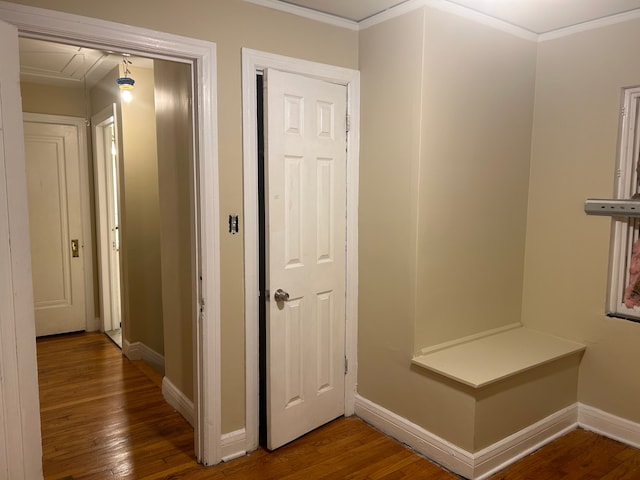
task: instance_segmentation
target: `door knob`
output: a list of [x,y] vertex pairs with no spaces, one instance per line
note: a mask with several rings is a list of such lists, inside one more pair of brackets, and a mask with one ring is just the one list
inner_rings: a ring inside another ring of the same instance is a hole
[[281,289],[277,289],[275,293],[274,294],[274,300],[277,302],[284,302],[289,300],[289,293],[284,291]]

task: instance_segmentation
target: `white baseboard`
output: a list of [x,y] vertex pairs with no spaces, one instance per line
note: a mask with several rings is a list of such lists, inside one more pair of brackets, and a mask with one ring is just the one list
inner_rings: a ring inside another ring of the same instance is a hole
[[467,478],[472,478],[474,465],[472,454],[433,434],[421,427],[398,415],[356,394],[355,403],[355,414],[386,434],[407,445],[419,453],[450,470]]
[[165,376],[162,382],[162,392],[163,396],[169,405],[170,405],[187,420],[192,427],[194,427],[195,411],[193,402],[187,397]]
[[164,356],[158,353],[150,348],[142,342],[136,342],[130,343],[125,339],[123,339],[122,350],[124,355],[131,360],[143,360],[151,366],[155,370],[164,375],[165,369],[165,361]]
[[246,455],[246,433],[245,428],[221,435],[221,459],[224,463],[234,459]]
[[463,477],[476,480],[482,480],[576,427],[578,414],[577,404],[562,410],[476,453],[472,453],[458,447],[402,417],[360,396],[356,396],[356,415],[377,428],[435,462]]
[[640,448],[640,423],[636,423],[584,404],[579,404],[578,424],[583,428],[632,446],[636,448]]
[[480,451],[473,454],[474,466],[474,479],[481,480],[489,477],[495,473],[572,430],[578,426],[578,405],[574,404],[551,415],[511,435]]

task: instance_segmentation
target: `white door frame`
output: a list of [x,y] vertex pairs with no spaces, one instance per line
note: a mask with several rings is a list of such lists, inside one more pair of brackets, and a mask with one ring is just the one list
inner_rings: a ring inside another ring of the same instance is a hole
[[[113,306],[116,295],[122,312],[120,289],[114,292],[113,283],[112,258],[113,252],[111,229],[109,227],[110,211],[113,206],[112,196],[113,192],[108,188],[109,184],[108,177],[111,173],[106,164],[104,139],[101,133],[105,123],[111,120],[112,127],[117,137],[117,113],[114,104],[91,116],[91,124],[93,144],[93,160],[95,209],[97,249],[97,260],[99,276],[100,304],[100,331],[107,331],[114,330],[118,327],[113,326]],[[120,206],[120,189],[119,181],[116,187],[117,192],[116,205]],[[116,215],[121,218],[119,210]],[[121,270],[119,263],[117,270]],[[118,280],[122,276],[118,274]]]
[[[195,426],[195,450],[197,458],[207,466],[221,461],[220,408],[221,399],[220,372],[220,307],[219,216],[216,57],[216,47],[214,43],[72,14],[4,2],[0,2],[0,19],[16,26],[21,36],[57,41],[66,40],[95,48],[107,49],[192,64],[195,72],[194,99],[194,121],[198,134],[194,149],[196,156],[194,178],[198,179],[195,191],[197,233],[194,247],[196,254],[196,273],[203,279],[196,283],[199,287],[197,292],[199,319],[194,318]],[[9,205],[19,211],[26,208],[18,197],[15,205]],[[38,392],[27,389],[23,393],[29,398],[37,398]],[[22,340],[30,343],[35,341],[35,337]],[[23,234],[28,239],[28,231]],[[15,342],[19,351],[20,344]],[[27,372],[30,376],[36,372]]]
[[259,424],[259,280],[257,130],[256,121],[257,110],[256,74],[267,68],[272,68],[287,72],[320,79],[347,86],[347,110],[350,120],[350,129],[347,138],[347,212],[346,253],[346,303],[345,353],[348,364],[348,371],[345,377],[345,416],[353,415],[354,411],[357,375],[358,249],[358,208],[360,71],[272,54],[244,48],[242,52],[243,134],[244,235],[245,291],[246,421],[245,431],[247,452],[258,448]]
[[32,122],[71,126],[76,129],[78,136],[78,145],[80,182],[82,239],[82,251],[84,267],[84,275],[85,313],[85,331],[94,331],[100,329],[99,320],[95,318],[93,278],[93,258],[90,211],[90,194],[87,141],[87,124],[85,118],[56,115],[29,113],[24,112],[23,117],[23,122]]

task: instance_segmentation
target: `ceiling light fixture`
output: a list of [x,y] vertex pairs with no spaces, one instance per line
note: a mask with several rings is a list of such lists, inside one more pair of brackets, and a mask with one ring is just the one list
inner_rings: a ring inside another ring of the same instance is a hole
[[133,89],[135,82],[133,78],[129,76],[131,73],[129,69],[129,65],[132,65],[132,62],[125,57],[127,56],[123,56],[123,76],[118,78],[116,82],[121,92],[121,98],[126,102],[130,102],[132,98],[131,90]]

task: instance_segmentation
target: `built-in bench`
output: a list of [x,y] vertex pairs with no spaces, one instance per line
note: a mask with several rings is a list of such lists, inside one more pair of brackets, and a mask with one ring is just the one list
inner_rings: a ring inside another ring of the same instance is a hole
[[507,378],[568,356],[583,352],[586,347],[581,344],[544,333],[526,328],[519,324],[514,324],[506,327],[422,350],[419,355],[413,358],[412,363],[474,388],[481,388]]

